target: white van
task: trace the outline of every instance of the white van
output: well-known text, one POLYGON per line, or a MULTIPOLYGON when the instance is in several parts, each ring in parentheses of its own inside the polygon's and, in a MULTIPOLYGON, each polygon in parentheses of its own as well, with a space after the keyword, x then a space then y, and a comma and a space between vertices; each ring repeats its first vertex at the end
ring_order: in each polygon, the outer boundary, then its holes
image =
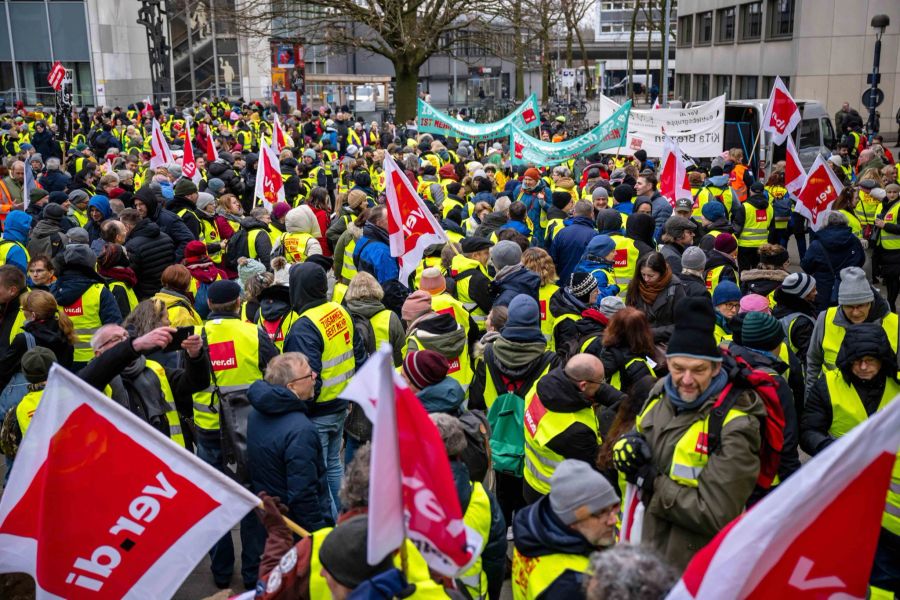
MULTIPOLYGON (((807 169, 812 165, 817 154, 828 156, 838 143, 830 118, 823 105, 819 101, 795 100, 801 111, 802 120, 794 132, 794 140, 802 165, 807 169)), ((746 159, 749 158, 768 103, 768 99, 726 101, 723 151, 733 148, 743 148, 746 159)), ((768 173, 770 165, 785 159, 785 145, 772 145, 769 133, 763 133, 760 137, 753 159, 752 169, 756 172, 762 160, 768 173)))

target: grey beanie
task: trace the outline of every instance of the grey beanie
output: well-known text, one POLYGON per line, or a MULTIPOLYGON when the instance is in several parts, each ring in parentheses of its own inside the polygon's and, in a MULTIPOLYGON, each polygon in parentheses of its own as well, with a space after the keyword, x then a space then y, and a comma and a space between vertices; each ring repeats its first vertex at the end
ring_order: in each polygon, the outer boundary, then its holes
POLYGON ((166 168, 171 177, 178 178, 182 177, 183 173, 181 165, 174 163, 170 163, 166 165, 166 168))
POLYGON ((606 316, 610 318, 620 310, 626 307, 624 302, 619 296, 607 296, 600 301, 599 306, 599 311, 606 316))
POLYGON ((599 185, 598 185, 592 189, 592 200, 596 200, 602 198, 609 198, 609 193, 607 189, 599 185))
POLYGON ((869 303, 874 300, 874 293, 867 279, 864 270, 858 267, 846 267, 840 271, 840 281, 838 297, 839 304, 843 306, 847 305, 851 306, 869 303))
POLYGON ((90 244, 90 238, 86 229, 81 227, 74 227, 65 232, 72 244, 90 244))
POLYGON ((690 246, 684 250, 681 258, 682 266, 685 269, 696 271, 703 271, 705 268, 707 258, 702 249, 696 246, 690 246))
POLYGON ((490 251, 490 257, 496 271, 498 272, 507 266, 521 263, 522 253, 521 247, 516 243, 510 240, 502 240, 495 245, 490 251))
POLYGON ((222 191, 225 187, 224 181, 218 178, 210 178, 207 183, 207 189, 214 195, 215 195, 222 191))
POLYGON ((196 202, 196 206, 199 210, 203 210, 209 205, 215 203, 215 197, 211 193, 205 192, 199 192, 197 201, 196 202))
POLYGON ((596 471, 586 462, 568 458, 559 464, 551 477, 550 504, 553 511, 564 524, 569 525, 593 515, 606 508, 619 503, 619 498, 612 486, 603 475, 596 471))

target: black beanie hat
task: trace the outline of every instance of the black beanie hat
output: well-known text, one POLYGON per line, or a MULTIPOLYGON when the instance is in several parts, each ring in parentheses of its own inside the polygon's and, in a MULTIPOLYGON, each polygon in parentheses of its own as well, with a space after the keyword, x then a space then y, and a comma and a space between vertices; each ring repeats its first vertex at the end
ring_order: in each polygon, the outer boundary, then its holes
POLYGON ((722 355, 716 343, 714 332, 716 320, 714 310, 711 303, 708 299, 699 297, 688 297, 679 300, 674 309, 674 330, 671 336, 666 353, 666 357, 683 356, 694 358, 699 358, 718 362, 722 361, 722 355))
POLYGON ((552 191, 552 204, 557 208, 561 210, 565 208, 568 204, 572 202, 573 198, 571 194, 567 191, 552 191))
POLYGON ((324 569, 339 583, 347 588, 354 589, 363 582, 393 567, 392 559, 390 555, 374 566, 368 564, 366 555, 367 549, 368 515, 359 515, 340 524, 330 532, 322 543, 319 553, 319 558, 324 569))
POLYGON ((614 198, 617 203, 630 203, 635 195, 634 187, 625 183, 622 183, 616 187, 613 193, 614 198))

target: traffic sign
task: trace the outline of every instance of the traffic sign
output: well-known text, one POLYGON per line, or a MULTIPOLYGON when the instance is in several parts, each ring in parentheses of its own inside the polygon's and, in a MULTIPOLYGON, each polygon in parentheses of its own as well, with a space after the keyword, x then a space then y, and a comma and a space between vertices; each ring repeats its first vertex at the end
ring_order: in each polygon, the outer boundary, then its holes
POLYGON ((53 65, 47 79, 49 84, 55 91, 59 91, 61 88, 66 74, 66 70, 63 66, 60 61, 56 61, 53 65))
MULTIPOLYGON (((884 92, 879 88, 874 88, 874 107, 878 107, 883 103, 884 99, 884 92)), ((873 88, 868 88, 870 89, 866 89, 862 96, 862 103, 865 108, 870 108, 870 96, 873 92, 873 88)))

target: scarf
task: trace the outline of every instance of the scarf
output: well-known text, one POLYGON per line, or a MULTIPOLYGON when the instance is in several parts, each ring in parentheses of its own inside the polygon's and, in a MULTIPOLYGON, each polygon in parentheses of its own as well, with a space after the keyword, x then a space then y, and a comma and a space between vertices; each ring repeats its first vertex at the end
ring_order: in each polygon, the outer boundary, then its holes
POLYGON ((666 273, 659 279, 651 284, 646 282, 639 276, 638 283, 638 290, 641 297, 647 305, 652 305, 660 293, 668 286, 671 281, 672 275, 671 269, 667 266, 666 273))
POLYGON ((185 259, 185 265, 190 272, 192 277, 201 283, 211 283, 215 281, 220 277, 225 280, 226 276, 220 269, 210 262, 187 264, 187 259, 185 259))
POLYGON ((108 267, 100 266, 98 269, 98 274, 105 278, 126 283, 130 287, 134 287, 138 280, 136 274, 132 268, 125 266, 118 266, 108 267))
POLYGON ((708 399, 719 394, 724 388, 728 381, 728 377, 723 367, 716 376, 714 376, 706 390, 702 393, 694 400, 689 402, 682 399, 678 393, 677 389, 672 380, 671 375, 666 376, 664 387, 669 400, 674 407, 677 413, 689 410, 695 410, 702 406, 708 399))

